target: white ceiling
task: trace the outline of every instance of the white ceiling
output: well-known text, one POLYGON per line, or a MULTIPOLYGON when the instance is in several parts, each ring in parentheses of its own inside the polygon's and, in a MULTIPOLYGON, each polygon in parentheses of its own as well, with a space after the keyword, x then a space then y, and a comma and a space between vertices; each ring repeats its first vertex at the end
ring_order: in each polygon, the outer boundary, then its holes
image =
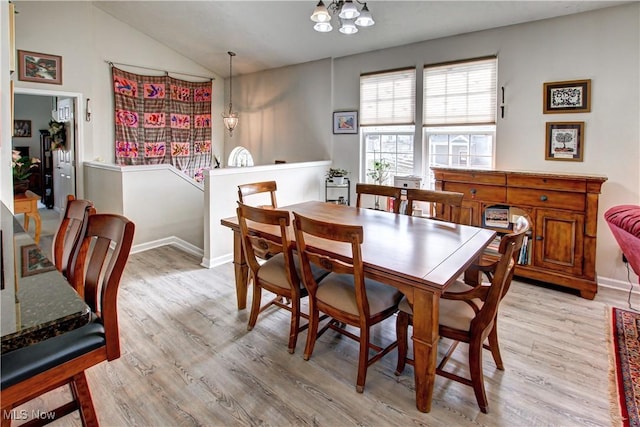
POLYGON ((243 74, 331 57, 339 57, 421 41, 614 6, 628 1, 405 1, 391 0, 369 1, 368 6, 376 23, 373 27, 361 29, 357 34, 348 36, 337 32, 336 16, 332 22, 335 29, 330 33, 317 33, 309 18, 315 7, 317 0, 291 0, 287 1, 92 1, 95 6, 225 78, 229 76, 229 58, 227 51, 237 52, 233 62, 233 75, 243 74))

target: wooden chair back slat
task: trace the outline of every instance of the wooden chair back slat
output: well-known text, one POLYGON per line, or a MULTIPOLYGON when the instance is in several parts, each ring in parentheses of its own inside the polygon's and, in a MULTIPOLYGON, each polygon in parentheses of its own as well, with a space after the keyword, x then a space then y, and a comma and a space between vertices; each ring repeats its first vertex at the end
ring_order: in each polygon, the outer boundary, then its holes
POLYGON ((364 239, 364 232, 362 226, 326 222, 303 216, 294 211, 294 227, 297 247, 301 260, 301 267, 303 275, 303 282, 308 289, 311 296, 315 295, 318 286, 311 273, 311 262, 321 268, 341 274, 352 274, 354 278, 355 291, 359 312, 359 317, 364 323, 369 316, 369 305, 364 282, 364 267, 361 250, 361 245, 364 239), (350 245, 351 253, 350 262, 331 254, 326 248, 333 242, 342 242, 350 245), (325 249, 308 244, 308 239, 306 235, 313 236, 313 238, 328 241, 323 245, 325 249))
MULTIPOLYGON (((243 248, 246 260, 252 272, 256 275, 260 267, 259 259, 268 259, 279 253, 284 253, 286 265, 291 267, 293 258, 291 240, 289 236, 290 215, 288 211, 273 209, 266 209, 247 205, 240 202, 238 204, 237 213, 243 244, 243 248), (261 224, 275 226, 279 228, 279 237, 265 237, 251 230, 250 222, 261 224)), ((294 269, 288 268, 288 273, 291 279, 294 283, 300 281, 294 269)))
POLYGON ((261 207, 269 206, 274 209, 277 208, 277 202, 276 197, 277 185, 276 181, 267 181, 263 182, 260 182, 238 185, 238 201, 241 203, 246 204, 246 197, 262 193, 269 193, 270 201, 270 205, 262 205, 261 207))
POLYGON ((421 189, 414 189, 412 188, 407 190, 407 202, 406 215, 413 215, 413 206, 414 202, 428 202, 430 207, 429 216, 440 219, 444 219, 459 224, 462 202, 464 195, 463 193, 445 191, 421 189))
POLYGON ((77 199, 72 195, 68 195, 64 215, 53 239, 53 261, 56 268, 59 271, 67 278, 69 265, 77 248, 80 237, 84 230, 88 216, 97 213, 92 202, 88 200, 77 199))
POLYGON ((73 273, 71 277, 71 283, 78 293, 83 296, 87 304, 102 320, 105 330, 107 359, 112 360, 118 358, 120 354, 117 306, 117 293, 121 278, 125 268, 132 245, 135 229, 135 224, 123 216, 112 214, 95 214, 88 217, 86 230, 83 235, 79 249, 72 262, 73 273))
POLYGON ((362 195, 369 195, 377 197, 393 198, 393 213, 399 213, 401 204, 402 192, 407 190, 397 187, 381 185, 358 183, 356 185, 356 207, 362 207, 362 195))

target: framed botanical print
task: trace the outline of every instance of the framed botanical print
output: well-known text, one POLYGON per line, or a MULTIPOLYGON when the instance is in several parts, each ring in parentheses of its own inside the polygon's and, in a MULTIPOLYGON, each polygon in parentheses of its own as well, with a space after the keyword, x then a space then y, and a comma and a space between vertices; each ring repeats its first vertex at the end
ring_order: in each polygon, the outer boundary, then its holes
POLYGON ((546 143, 545 160, 576 161, 583 161, 584 141, 584 122, 546 122, 546 143))

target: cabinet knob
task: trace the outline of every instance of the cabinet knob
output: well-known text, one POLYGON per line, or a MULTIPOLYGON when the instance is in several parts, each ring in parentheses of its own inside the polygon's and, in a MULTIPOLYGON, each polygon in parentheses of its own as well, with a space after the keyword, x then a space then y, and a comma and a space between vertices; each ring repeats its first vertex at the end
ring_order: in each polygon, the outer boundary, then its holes
POLYGON ((536 238, 537 241, 539 241, 543 240, 543 237, 541 235, 537 235, 536 238))
POLYGON ((540 198, 540 200, 544 202, 548 200, 548 197, 545 195, 541 195, 540 198))
POLYGON ((472 197, 476 197, 475 196, 477 192, 478 191, 474 188, 471 188, 470 191, 470 195, 471 193, 472 197))

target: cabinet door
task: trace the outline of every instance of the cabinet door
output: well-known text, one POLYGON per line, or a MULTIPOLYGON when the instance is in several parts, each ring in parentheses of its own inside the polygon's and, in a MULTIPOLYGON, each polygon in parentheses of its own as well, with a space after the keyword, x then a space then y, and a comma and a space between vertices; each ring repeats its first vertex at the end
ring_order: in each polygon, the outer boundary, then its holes
POLYGON ((579 213, 546 209, 537 209, 534 236, 534 266, 576 275, 582 275, 583 259, 584 215, 579 213))
POLYGON ((480 217, 481 217, 480 212, 481 209, 480 202, 474 201, 470 201, 464 200, 462 204, 460 215, 460 224, 469 225, 480 226, 481 222, 480 217))

